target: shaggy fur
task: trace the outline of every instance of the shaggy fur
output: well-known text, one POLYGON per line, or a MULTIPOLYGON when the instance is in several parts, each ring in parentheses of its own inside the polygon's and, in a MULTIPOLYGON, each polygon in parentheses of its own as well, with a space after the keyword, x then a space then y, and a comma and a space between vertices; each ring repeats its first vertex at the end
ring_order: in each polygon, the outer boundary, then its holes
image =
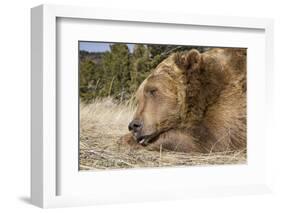
POLYGON ((160 148, 176 151, 187 152, 200 152, 205 153, 219 151, 246 149, 246 50, 235 48, 214 48, 201 54, 197 50, 193 50, 186 52, 174 53, 160 63, 144 81, 140 86, 137 92, 136 97, 138 104, 134 117, 133 122, 137 122, 139 126, 128 134, 121 138, 121 142, 138 148, 143 147, 152 150, 156 150, 160 148))

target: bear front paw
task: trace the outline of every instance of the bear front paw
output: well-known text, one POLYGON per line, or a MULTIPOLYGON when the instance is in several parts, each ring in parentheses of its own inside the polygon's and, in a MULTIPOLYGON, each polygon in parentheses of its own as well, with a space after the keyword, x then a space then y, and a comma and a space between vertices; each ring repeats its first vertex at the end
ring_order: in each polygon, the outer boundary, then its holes
POLYGON ((140 146, 136 141, 131 133, 127 133, 129 134, 124 135, 119 139, 118 144, 121 145, 127 145, 135 147, 140 147, 140 146))

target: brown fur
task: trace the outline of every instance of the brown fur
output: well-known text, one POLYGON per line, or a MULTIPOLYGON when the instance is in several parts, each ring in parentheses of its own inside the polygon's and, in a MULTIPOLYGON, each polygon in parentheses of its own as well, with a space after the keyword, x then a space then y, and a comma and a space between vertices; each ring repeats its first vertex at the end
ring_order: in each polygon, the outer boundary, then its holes
POLYGON ((207 152, 246 149, 246 50, 235 48, 215 48, 201 54, 196 50, 192 50, 188 52, 174 53, 158 65, 155 69, 140 86, 135 97, 139 103, 133 119, 141 122, 142 128, 123 137, 122 141, 137 147, 145 147, 151 150, 162 148, 170 150, 186 152, 207 152), (140 138, 145 138, 140 146, 140 138))

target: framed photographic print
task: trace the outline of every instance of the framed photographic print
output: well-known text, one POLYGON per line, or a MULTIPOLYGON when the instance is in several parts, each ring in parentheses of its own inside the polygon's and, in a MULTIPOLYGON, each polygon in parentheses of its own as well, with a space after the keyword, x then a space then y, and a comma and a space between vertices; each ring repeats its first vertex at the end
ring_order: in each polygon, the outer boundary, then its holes
POLYGON ((272 100, 270 94, 272 90, 273 66, 272 62, 273 46, 272 35, 273 25, 270 19, 205 16, 197 16, 185 14, 167 14, 159 12, 127 11, 94 8, 42 5, 31 10, 32 72, 32 100, 31 195, 32 203, 41 207, 52 207, 124 202, 139 202, 147 200, 163 200, 189 197, 261 193, 270 192, 270 180, 271 176, 269 160, 270 133, 272 100))

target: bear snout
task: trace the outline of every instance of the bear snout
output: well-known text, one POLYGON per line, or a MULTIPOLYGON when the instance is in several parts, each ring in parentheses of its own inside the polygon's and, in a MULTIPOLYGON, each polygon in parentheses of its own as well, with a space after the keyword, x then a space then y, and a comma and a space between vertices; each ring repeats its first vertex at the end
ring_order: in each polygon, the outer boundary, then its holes
POLYGON ((135 133, 140 132, 142 129, 143 125, 141 121, 136 119, 135 119, 129 123, 128 127, 129 131, 133 131, 135 133))

